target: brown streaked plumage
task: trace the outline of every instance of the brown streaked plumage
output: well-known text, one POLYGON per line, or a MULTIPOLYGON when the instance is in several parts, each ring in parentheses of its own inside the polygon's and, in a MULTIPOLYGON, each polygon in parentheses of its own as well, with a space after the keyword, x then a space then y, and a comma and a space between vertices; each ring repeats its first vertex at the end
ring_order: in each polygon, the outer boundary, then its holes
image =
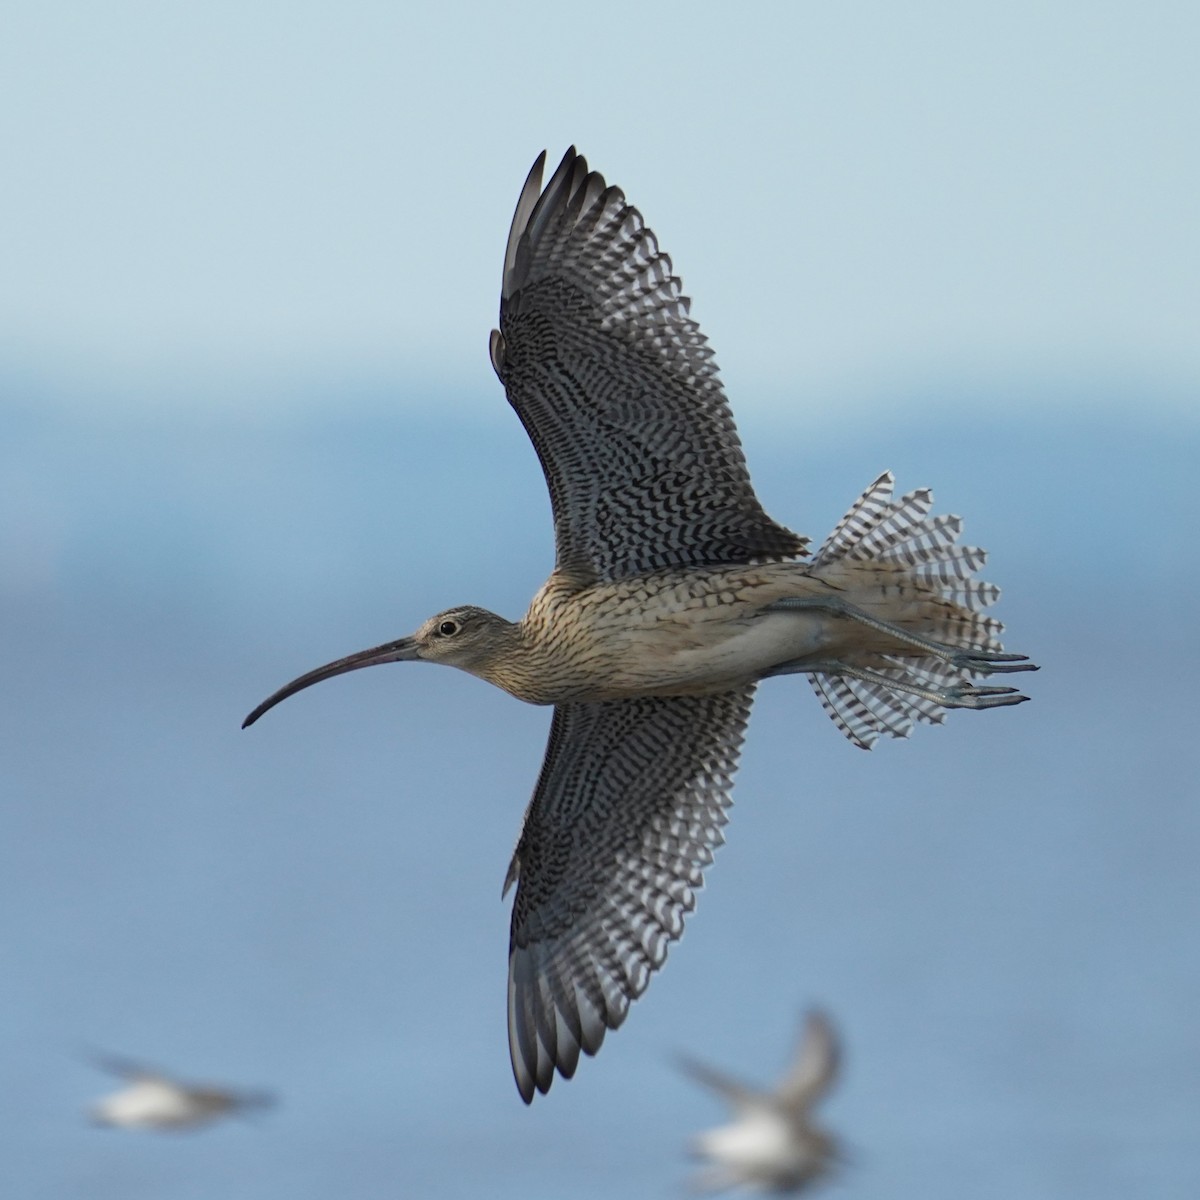
POLYGON ((891 475, 883 475, 860 498, 813 559, 804 561, 808 540, 771 521, 757 501, 714 361, 666 256, 636 210, 572 149, 542 190, 543 153, 522 189, 506 250, 499 327, 491 336, 492 364, 538 453, 550 490, 556 542, 555 570, 518 623, 469 605, 436 614, 412 635, 322 666, 282 688, 249 715, 247 726, 285 697, 332 675, 383 662, 425 660, 465 669, 530 703, 555 705, 547 754, 504 885, 517 884, 510 945, 509 1034, 514 1076, 525 1101, 599 1048, 607 1029, 618 1026, 677 936, 718 843, 755 685, 771 675, 806 674, 838 728, 864 749, 881 735, 907 736, 915 721, 940 722, 945 708, 991 708, 1025 700, 1013 688, 977 686, 973 676, 1035 668, 1020 656, 1001 653, 998 622, 979 613, 999 591, 974 579, 984 552, 957 544, 958 518, 928 516, 932 496, 924 489, 893 500, 891 475))

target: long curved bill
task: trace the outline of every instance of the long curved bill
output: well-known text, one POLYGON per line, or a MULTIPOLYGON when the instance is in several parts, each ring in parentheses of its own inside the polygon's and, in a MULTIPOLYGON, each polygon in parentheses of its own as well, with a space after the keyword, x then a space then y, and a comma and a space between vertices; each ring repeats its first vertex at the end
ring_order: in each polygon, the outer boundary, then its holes
POLYGON ((418 659, 417 644, 414 638, 408 637, 355 653, 317 668, 302 675, 281 688, 260 704, 247 716, 242 725, 243 730, 253 724, 265 713, 283 700, 312 685, 340 674, 361 668, 384 663, 403 661, 413 661, 418 659))

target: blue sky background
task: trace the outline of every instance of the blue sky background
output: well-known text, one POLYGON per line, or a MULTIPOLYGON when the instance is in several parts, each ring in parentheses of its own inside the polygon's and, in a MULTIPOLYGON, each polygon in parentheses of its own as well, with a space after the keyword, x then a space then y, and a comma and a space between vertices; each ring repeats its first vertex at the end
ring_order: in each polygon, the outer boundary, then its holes
POLYGON ((14 1196, 99 1198, 680 1195, 686 1137, 722 1114, 670 1065, 681 1049, 763 1080, 782 1068, 803 1005, 828 1005, 847 1041, 848 1069, 827 1114, 854 1154, 834 1193, 848 1197, 1192 1196, 1200 1179, 1200 991, 1195 631, 1194 466, 1200 451, 1198 20, 1192 5, 985 5, 689 6, 409 11, 398 5, 9 5, 0 26, 0 538, 0 1058, 0 1171, 14 1196), (765 685, 751 726, 729 834, 685 939, 600 1057, 526 1111, 512 1088, 504 1040, 505 868, 543 748, 547 717, 457 673, 414 667, 362 673, 304 694, 242 734, 243 713, 299 670, 405 632, 434 610, 467 599, 516 617, 551 565, 548 507, 534 457, 486 362, 505 234, 528 163, 573 141, 630 196, 671 254, 718 353, 762 498, 774 516, 818 538, 884 466, 967 518, 967 539, 989 547, 1012 645, 1044 664, 1020 710, 964 715, 864 755, 840 739, 801 680, 765 685), (281 1094, 277 1112, 186 1139, 125 1136, 86 1127, 82 1107, 109 1084, 80 1055, 90 1045, 281 1094))

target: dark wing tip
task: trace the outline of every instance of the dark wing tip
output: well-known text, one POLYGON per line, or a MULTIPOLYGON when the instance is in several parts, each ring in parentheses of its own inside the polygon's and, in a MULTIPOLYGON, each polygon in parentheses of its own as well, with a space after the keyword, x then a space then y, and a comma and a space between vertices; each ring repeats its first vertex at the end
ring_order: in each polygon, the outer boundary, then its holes
MULTIPOLYGON (((509 294, 510 279, 516 264, 518 246, 541 193, 541 185, 546 159, 546 152, 544 149, 536 158, 524 182, 514 213, 506 246, 502 282, 502 297, 509 294)), ((573 146, 567 154, 574 154, 573 146)))
POLYGON ((581 989, 554 976, 554 970, 537 952, 527 949, 510 950, 508 1017, 508 1036, 511 1066, 518 1091, 525 1103, 530 1104, 536 1091, 547 1095, 557 1074, 568 1080, 574 1077, 582 1054, 593 1056, 603 1043, 607 1030, 621 1025, 629 1003, 598 1006, 588 999, 588 988, 581 989))
POLYGON ((527 271, 531 247, 536 245, 556 216, 575 206, 570 215, 575 219, 607 188, 603 176, 589 170, 586 158, 571 145, 543 189, 541 182, 546 159, 545 150, 539 155, 527 177, 516 206, 506 247, 502 287, 502 302, 510 299, 519 289, 527 271))

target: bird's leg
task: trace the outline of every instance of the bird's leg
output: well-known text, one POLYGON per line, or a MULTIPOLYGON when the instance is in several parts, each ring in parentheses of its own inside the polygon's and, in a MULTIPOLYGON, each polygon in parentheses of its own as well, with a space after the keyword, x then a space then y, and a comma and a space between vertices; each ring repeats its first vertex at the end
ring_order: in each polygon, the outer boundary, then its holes
POLYGON ((1028 661, 1027 656, 975 648, 954 647, 877 618, 840 597, 786 597, 769 604, 763 612, 817 610, 857 621, 902 643, 913 646, 958 668, 981 675, 1036 670, 1040 668, 1028 661))
POLYGON ((816 661, 801 659, 776 665, 764 673, 763 678, 789 674, 820 674, 852 678, 889 689, 915 695, 946 708, 982 709, 1019 704, 1029 699, 1012 687, 979 687, 967 681, 945 688, 928 687, 907 679, 891 677, 863 668, 856 667, 836 660, 816 661))

